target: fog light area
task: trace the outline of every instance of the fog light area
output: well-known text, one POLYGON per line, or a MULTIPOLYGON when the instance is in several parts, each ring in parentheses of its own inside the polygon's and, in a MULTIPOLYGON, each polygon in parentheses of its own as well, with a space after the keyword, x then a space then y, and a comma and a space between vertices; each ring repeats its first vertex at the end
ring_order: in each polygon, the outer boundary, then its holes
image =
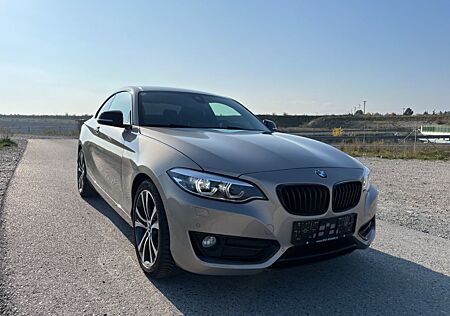
POLYGON ((202 245, 204 248, 208 248, 212 247, 217 244, 215 243, 217 242, 216 237, 212 236, 205 236, 202 241, 202 245))

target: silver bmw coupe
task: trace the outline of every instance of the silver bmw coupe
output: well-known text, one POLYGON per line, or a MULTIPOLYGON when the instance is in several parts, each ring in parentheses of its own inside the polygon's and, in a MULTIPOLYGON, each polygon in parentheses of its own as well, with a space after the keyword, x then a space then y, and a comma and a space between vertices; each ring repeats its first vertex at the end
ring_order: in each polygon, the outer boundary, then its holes
POLYGON ((357 249, 367 248, 374 239, 378 191, 369 181, 369 170, 357 160, 333 147, 311 139, 277 132, 274 121, 265 120, 261 121, 240 103, 230 98, 196 91, 154 87, 126 87, 109 96, 93 117, 82 125, 79 141, 77 170, 78 190, 83 199, 99 193, 132 226, 136 253, 141 268, 153 278, 167 277, 180 268, 194 273, 224 275, 255 273, 267 268, 289 265, 345 254, 357 249))

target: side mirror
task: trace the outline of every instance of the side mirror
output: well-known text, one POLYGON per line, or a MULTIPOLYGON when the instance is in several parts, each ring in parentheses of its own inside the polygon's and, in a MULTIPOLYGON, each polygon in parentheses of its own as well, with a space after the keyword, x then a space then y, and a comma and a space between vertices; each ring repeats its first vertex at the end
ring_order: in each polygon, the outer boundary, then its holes
POLYGON ((101 113, 97 121, 99 124, 117 127, 124 127, 123 120, 123 113, 120 111, 106 111, 102 113, 101 113))
POLYGON ((275 122, 274 122, 270 120, 265 119, 262 121, 265 126, 272 132, 276 131, 277 130, 277 126, 276 126, 275 122))

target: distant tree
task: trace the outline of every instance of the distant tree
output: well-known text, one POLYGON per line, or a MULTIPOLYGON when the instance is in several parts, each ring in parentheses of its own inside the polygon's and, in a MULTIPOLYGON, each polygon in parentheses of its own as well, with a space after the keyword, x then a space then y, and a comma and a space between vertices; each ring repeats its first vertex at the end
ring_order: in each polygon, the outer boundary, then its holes
POLYGON ((414 111, 410 108, 409 107, 404 111, 403 115, 408 116, 409 116, 413 115, 414 111))
POLYGON ((354 115, 356 116, 360 116, 364 115, 364 114, 362 110, 357 110, 354 115))
POLYGON ((423 115, 429 115, 429 114, 426 110, 425 112, 424 110, 423 115))
POLYGON ((283 116, 288 116, 290 115, 286 112, 283 112, 283 116))

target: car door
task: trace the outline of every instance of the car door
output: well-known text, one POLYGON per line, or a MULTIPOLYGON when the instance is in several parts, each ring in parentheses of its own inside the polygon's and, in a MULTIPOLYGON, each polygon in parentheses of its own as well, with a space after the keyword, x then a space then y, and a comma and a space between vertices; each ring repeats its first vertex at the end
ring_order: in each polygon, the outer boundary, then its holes
POLYGON ((84 152, 87 170, 87 172, 91 179, 95 181, 100 187, 104 188, 104 180, 103 173, 104 167, 100 159, 100 153, 106 145, 103 144, 104 140, 100 136, 99 132, 100 126, 97 121, 101 113, 109 110, 111 104, 115 97, 115 95, 112 95, 104 102, 93 118, 85 122, 85 124, 91 133, 90 136, 84 145, 84 152))
MULTIPOLYGON (((102 188, 117 204, 121 205, 123 196, 122 191, 122 159, 124 148, 124 137, 128 132, 125 128, 103 125, 99 125, 97 133, 98 140, 96 153, 98 160, 98 165, 102 167, 99 171, 99 183, 102 188)), ((130 125, 131 119, 132 97, 130 93, 125 91, 116 94, 108 110, 110 111, 117 110, 122 112, 124 120, 124 124, 130 125)))

